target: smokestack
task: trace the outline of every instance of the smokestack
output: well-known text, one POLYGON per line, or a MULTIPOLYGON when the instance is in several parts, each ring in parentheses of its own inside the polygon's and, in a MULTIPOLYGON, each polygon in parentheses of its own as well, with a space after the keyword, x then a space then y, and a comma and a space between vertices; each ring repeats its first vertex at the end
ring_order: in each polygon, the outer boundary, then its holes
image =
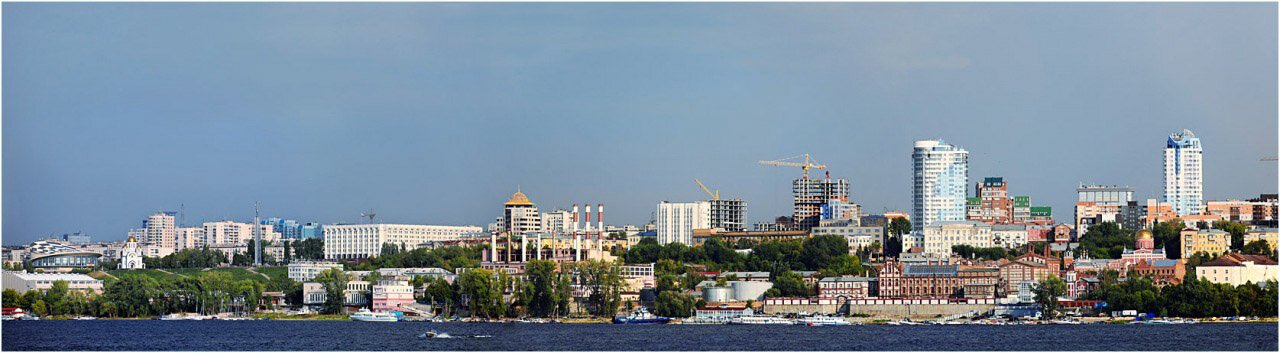
POLYGON ((578 205, 574 203, 573 208, 572 215, 573 221, 572 225, 569 229, 573 232, 576 232, 578 229, 579 216, 578 205))
POLYGON ((591 208, 589 204, 589 203, 584 206, 585 210, 584 226, 585 230, 589 233, 591 230, 591 208))
POLYGON ((604 232, 605 228, 603 222, 603 204, 598 204, 598 210, 597 217, 599 230, 602 234, 604 232))

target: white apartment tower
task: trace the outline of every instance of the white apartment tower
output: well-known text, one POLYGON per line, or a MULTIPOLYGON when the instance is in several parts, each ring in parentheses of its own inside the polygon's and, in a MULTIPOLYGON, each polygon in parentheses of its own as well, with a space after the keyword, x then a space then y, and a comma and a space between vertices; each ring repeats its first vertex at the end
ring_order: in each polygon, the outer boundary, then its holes
POLYGON ((1201 214, 1203 210, 1202 150, 1200 141, 1190 130, 1184 129, 1180 132, 1171 134, 1167 141, 1167 146, 1164 151, 1164 196, 1163 201, 1171 204, 1176 215, 1180 216, 1194 214, 1201 214))
POLYGON ((683 203, 673 203, 664 201, 658 205, 656 216, 657 240, 659 244, 666 244, 676 242, 688 245, 693 245, 693 229, 709 229, 711 224, 711 210, 710 203, 706 201, 683 203))
POLYGON ((936 222, 949 221, 966 221, 966 199, 968 180, 967 150, 948 144, 941 140, 923 140, 915 142, 913 156, 913 232, 920 232, 926 227, 936 222))

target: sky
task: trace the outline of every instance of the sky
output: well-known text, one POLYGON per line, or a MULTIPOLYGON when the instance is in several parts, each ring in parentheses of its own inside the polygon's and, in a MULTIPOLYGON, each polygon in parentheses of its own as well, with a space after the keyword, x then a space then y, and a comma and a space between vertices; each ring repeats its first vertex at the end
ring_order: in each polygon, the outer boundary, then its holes
POLYGON ((54 234, 84 231, 97 240, 121 240, 153 211, 185 209, 184 223, 252 219, 256 200, 264 216, 324 223, 357 222, 362 211, 374 209, 380 222, 485 226, 501 214, 501 205, 518 187, 545 211, 585 203, 605 203, 608 224, 646 224, 660 201, 686 202, 708 198, 692 180, 747 201, 749 223, 791 213, 790 183, 801 171, 756 163, 808 153, 851 184, 851 199, 870 213, 910 209, 912 141, 939 138, 970 151, 970 184, 988 176, 1005 176, 1011 193, 1053 208, 1057 221, 1070 223, 1078 183, 1132 185, 1139 200, 1161 196, 1162 153, 1168 134, 1188 128, 1203 140, 1206 199, 1239 199, 1277 192, 1277 163, 1259 160, 1277 154, 1277 4, 1103 3, 590 4, 338 3, 4 3, 2 30, 2 235, 4 245, 24 244, 54 234))

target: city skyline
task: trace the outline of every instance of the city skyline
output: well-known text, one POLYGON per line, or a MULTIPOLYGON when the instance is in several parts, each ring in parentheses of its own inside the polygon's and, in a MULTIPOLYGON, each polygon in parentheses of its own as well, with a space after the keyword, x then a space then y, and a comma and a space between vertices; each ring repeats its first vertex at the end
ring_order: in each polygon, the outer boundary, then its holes
POLYGON ((1189 129, 1204 142, 1204 200, 1242 199, 1276 191, 1276 163, 1258 160, 1276 155, 1276 34, 1273 4, 913 5, 909 4, 667 5, 527 5, 406 4, 372 7, 358 5, 188 4, 6 4, 4 99, 4 245, 20 245, 50 235, 84 231, 97 240, 121 240, 153 211, 187 209, 186 222, 253 219, 253 201, 262 201, 263 216, 323 223, 357 223, 361 212, 373 208, 384 222, 484 226, 502 213, 502 204, 519 186, 543 212, 587 202, 609 206, 609 224, 644 224, 660 201, 688 202, 708 199, 692 179, 748 204, 748 224, 792 214, 790 183, 801 171, 757 165, 758 161, 810 153, 850 185, 850 199, 869 213, 911 210, 911 152, 915 140, 940 139, 970 152, 967 194, 982 177, 1004 177, 1013 195, 1030 195, 1034 204, 1052 206, 1058 223, 1069 223, 1077 184, 1129 185, 1138 201, 1162 198, 1162 154, 1169 134, 1189 129))

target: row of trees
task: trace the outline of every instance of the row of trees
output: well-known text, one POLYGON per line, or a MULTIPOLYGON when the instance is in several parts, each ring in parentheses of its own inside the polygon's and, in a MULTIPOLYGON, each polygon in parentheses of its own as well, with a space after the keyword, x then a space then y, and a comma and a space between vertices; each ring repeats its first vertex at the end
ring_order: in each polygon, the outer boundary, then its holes
POLYGON ((868 270, 857 256, 850 255, 848 244, 845 238, 839 235, 819 235, 802 240, 765 241, 757 243, 747 242, 738 246, 749 245, 750 252, 744 255, 718 238, 710 238, 700 246, 691 247, 678 243, 660 245, 653 239, 645 239, 629 249, 623 256, 627 263, 648 263, 666 259, 679 262, 704 265, 709 271, 766 271, 774 275, 792 270, 818 271, 824 276, 834 276, 858 274, 866 274, 868 270))
POLYGON ((211 268, 226 263, 227 259, 226 254, 220 251, 204 247, 196 249, 186 249, 172 253, 163 257, 144 257, 143 262, 147 268, 173 269, 174 268, 211 268))
POLYGON ((1098 288, 1087 295, 1085 299, 1101 300, 1107 302, 1109 310, 1134 310, 1166 316, 1195 317, 1226 316, 1250 316, 1273 317, 1277 316, 1277 299, 1280 295, 1276 282, 1272 281, 1261 285, 1252 283, 1237 286, 1221 283, 1216 284, 1196 277, 1194 273, 1189 272, 1182 283, 1161 288, 1154 285, 1151 279, 1130 273, 1126 280, 1120 281, 1117 271, 1109 271, 1100 276, 1101 283, 1098 288))
POLYGON ((20 295, 12 288, 3 291, 3 306, 8 307, 19 307, 41 316, 50 315, 86 315, 108 317, 146 317, 181 312, 192 312, 204 314, 252 311, 258 304, 265 286, 262 282, 247 280, 234 281, 227 273, 208 272, 171 280, 161 280, 138 274, 123 274, 116 280, 107 282, 102 294, 85 293, 80 291, 69 291, 66 281, 55 281, 48 290, 41 291, 33 290, 20 295))
POLYGON ((380 268, 421 267, 434 267, 446 269, 451 271, 458 268, 467 268, 478 267, 484 249, 483 245, 469 246, 449 246, 436 249, 420 248, 409 250, 388 243, 384 245, 383 250, 380 256, 370 258, 365 261, 357 263, 348 263, 347 268, 354 270, 372 270, 380 268))

